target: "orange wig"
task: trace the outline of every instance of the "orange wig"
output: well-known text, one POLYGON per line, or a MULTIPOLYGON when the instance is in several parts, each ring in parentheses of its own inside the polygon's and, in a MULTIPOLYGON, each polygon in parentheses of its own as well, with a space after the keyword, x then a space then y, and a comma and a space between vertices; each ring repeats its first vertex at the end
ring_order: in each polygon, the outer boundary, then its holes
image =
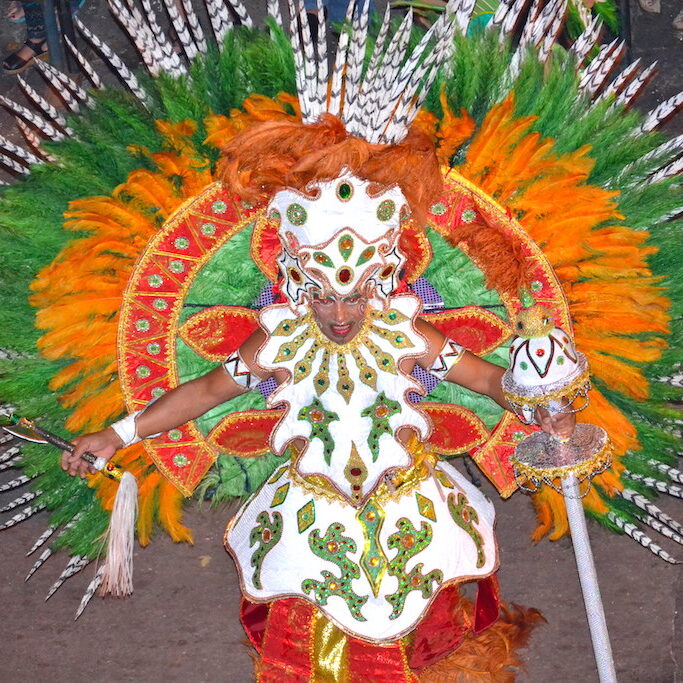
POLYGON ((247 201, 256 202, 265 194, 269 195, 286 186, 304 191, 309 183, 333 180, 346 168, 359 178, 378 184, 378 190, 398 185, 408 201, 418 226, 424 224, 427 211, 442 191, 442 178, 433 143, 428 136, 415 128, 411 129, 403 141, 396 145, 372 144, 360 138, 349 135, 341 121, 333 115, 325 114, 314 124, 286 121, 269 121, 258 124, 233 138, 224 148, 219 174, 228 189, 247 201))

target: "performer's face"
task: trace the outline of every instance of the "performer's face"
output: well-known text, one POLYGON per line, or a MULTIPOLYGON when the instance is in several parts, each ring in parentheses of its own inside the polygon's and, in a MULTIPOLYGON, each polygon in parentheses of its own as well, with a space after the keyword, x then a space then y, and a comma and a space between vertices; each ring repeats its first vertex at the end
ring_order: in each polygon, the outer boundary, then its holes
POLYGON ((357 334, 364 319, 367 306, 367 298, 363 293, 355 291, 343 297, 331 292, 314 291, 312 296, 311 305, 312 312, 320 331, 333 342, 340 344, 348 343, 357 334))

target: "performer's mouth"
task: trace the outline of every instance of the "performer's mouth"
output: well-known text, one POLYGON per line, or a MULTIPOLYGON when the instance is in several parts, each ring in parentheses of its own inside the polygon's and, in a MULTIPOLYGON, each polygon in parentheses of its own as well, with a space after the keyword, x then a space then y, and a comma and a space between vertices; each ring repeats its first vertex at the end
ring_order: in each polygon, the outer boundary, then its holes
POLYGON ((353 326, 353 323, 347 323, 343 324, 335 324, 331 325, 331 329, 334 334, 339 337, 344 337, 349 334, 353 326))

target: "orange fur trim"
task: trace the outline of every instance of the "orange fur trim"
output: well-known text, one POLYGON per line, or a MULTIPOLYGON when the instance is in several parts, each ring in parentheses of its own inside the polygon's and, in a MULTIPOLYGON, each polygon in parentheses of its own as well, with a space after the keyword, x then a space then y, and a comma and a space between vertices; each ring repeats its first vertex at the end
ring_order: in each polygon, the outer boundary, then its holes
POLYGON ((532 631, 545 618, 536 610, 523 608, 514 604, 509 607, 501 605, 501 615, 498 621, 480 634, 468 633, 459 647, 451 654, 419 673, 418 680, 422 683, 513 683, 516 677, 516 670, 524 669, 518 650, 526 647, 532 631))

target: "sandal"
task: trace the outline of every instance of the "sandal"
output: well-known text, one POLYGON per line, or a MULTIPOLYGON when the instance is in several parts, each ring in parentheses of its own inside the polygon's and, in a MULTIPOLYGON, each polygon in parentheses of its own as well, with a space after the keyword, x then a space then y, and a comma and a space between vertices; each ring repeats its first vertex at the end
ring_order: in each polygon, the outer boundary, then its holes
POLYGON ((9 4, 6 12, 4 16, 5 19, 12 23, 25 23, 25 15, 23 6, 19 0, 12 0, 9 4))
POLYGON ((2 64, 3 71, 7 74, 17 74, 22 72, 31 66, 36 59, 47 60, 48 54, 47 41, 44 39, 39 41, 33 41, 27 40, 22 48, 6 57, 2 64), (31 52, 30 56, 26 58, 21 57, 19 53, 25 48, 26 46, 31 52))

